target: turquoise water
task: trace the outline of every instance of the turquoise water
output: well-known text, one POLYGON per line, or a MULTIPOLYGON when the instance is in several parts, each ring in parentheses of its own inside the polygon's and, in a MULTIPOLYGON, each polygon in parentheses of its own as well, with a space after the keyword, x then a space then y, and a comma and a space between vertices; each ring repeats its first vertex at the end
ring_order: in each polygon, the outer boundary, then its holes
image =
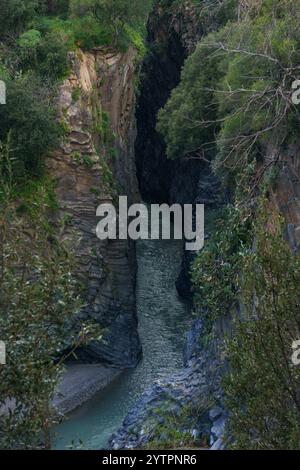
POLYGON ((120 426, 127 413, 144 390, 150 387, 155 380, 169 375, 182 368, 182 354, 185 338, 184 332, 189 329, 191 318, 189 306, 180 300, 175 287, 175 281, 179 272, 182 256, 182 241, 170 240, 145 240, 137 242, 138 275, 137 280, 137 305, 139 321, 139 331, 143 347, 143 359, 135 370, 126 371, 108 387, 75 412, 65 421, 55 429, 54 448, 59 449, 73 448, 98 449, 105 447, 109 438, 120 426))

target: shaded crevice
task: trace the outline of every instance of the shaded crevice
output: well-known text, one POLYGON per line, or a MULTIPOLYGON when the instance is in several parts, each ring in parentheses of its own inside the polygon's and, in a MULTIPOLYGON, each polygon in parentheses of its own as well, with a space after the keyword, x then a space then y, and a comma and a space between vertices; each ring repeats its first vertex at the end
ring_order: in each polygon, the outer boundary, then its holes
POLYGON ((135 146, 137 174, 139 182, 140 192, 144 201, 151 203, 173 202, 190 203, 195 197, 199 172, 199 162, 176 160, 168 160, 166 156, 166 146, 162 137, 156 129, 158 111, 165 105, 172 91, 178 84, 180 80, 181 70, 188 53, 183 43, 180 32, 176 31, 167 13, 160 16, 155 11, 150 17, 148 25, 148 44, 149 50, 142 67, 140 92, 137 105, 136 117, 137 123, 137 137, 135 146))
MULTIPOLYGON (((168 13, 158 9, 151 13, 148 24, 148 44, 149 50, 142 67, 140 93, 138 99, 136 115, 137 125, 137 137, 135 147, 137 173, 141 195, 144 201, 151 203, 205 204, 207 208, 215 207, 218 203, 220 188, 219 182, 211 173, 210 165, 197 159, 186 159, 168 160, 166 156, 166 146, 162 136, 156 130, 158 112, 167 102, 173 89, 179 84, 182 70, 185 60, 193 50, 197 41, 203 33, 191 24, 187 36, 188 19, 168 13), (187 38, 195 38, 195 44, 191 45, 187 38)), ((176 284, 179 294, 186 299, 192 299, 190 272, 190 267, 195 255, 193 252, 184 251, 181 271, 176 284)))
MULTIPOLYGON (((177 21, 167 12, 154 11, 149 17, 148 28, 148 45, 149 51, 142 66, 140 89, 136 110, 137 132, 135 147, 137 175, 139 183, 140 192, 143 200, 148 203, 168 203, 193 204, 196 200, 199 193, 199 184, 200 174, 208 170, 197 160, 188 160, 184 159, 170 160, 166 158, 166 146, 163 138, 156 130, 158 112, 167 102, 173 89, 179 84, 183 65, 191 51, 183 38, 184 21, 177 21)), ((183 298, 191 299, 191 283, 189 271, 193 256, 190 252, 186 252, 183 257, 182 268, 176 286, 179 293, 183 298)))

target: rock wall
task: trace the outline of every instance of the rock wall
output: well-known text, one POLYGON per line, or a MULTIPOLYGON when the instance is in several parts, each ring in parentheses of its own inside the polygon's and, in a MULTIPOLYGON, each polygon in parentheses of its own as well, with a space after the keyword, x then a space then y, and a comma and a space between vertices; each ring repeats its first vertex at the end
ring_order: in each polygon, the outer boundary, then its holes
MULTIPOLYGON (((187 8, 184 15, 181 9, 169 13, 162 9, 156 10, 150 19, 149 26, 150 53, 143 65, 143 83, 137 111, 138 123, 138 137, 136 145, 137 167, 141 193, 145 200, 159 202, 192 202, 205 203, 207 208, 214 207, 218 204, 220 193, 219 183, 212 176, 207 168, 198 162, 180 161, 171 162, 166 159, 164 143, 155 130, 157 112, 166 102, 172 89, 176 86, 180 78, 180 71, 186 57, 194 48, 196 39, 201 37, 201 28, 196 24, 193 9, 187 8)), ((156 441, 164 442, 164 427, 170 426, 169 416, 175 417, 173 428, 177 430, 176 419, 184 408, 193 406, 198 403, 204 409, 196 412, 198 422, 179 430, 190 433, 196 444, 198 436, 208 436, 207 446, 214 450, 220 450, 224 448, 223 436, 228 415, 224 407, 221 380, 227 367, 222 349, 224 335, 232 332, 232 322, 231 315, 224 312, 224 316, 214 326, 212 336, 204 341, 205 330, 200 320, 197 320, 188 335, 187 348, 185 355, 185 368, 177 374, 156 383, 142 395, 125 419, 121 427, 111 438, 110 445, 113 449, 136 448, 149 445, 154 437, 156 441)), ((278 150, 270 145, 266 152, 265 162, 276 161, 276 166, 280 169, 279 176, 274 187, 269 196, 273 205, 277 207, 286 220, 286 237, 293 251, 298 252, 300 245, 300 184, 299 145, 291 146, 286 150, 286 154, 278 156, 278 150)), ((184 256, 183 267, 178 283, 178 291, 186 297, 190 295, 189 275, 190 257, 184 256)))
POLYGON ((166 158, 166 147, 163 139, 156 130, 157 114, 167 101, 172 90, 178 85, 183 64, 188 55, 194 50, 197 40, 201 35, 197 20, 195 8, 188 3, 175 8, 157 6, 150 16, 148 24, 148 45, 149 51, 143 63, 141 74, 141 87, 136 112, 138 131, 136 145, 136 162, 141 194, 144 200, 148 202, 176 202, 187 203, 192 201, 195 196, 201 165, 193 160, 185 161, 171 161, 166 158))
POLYGON ((70 54, 71 74, 61 87, 58 102, 59 117, 66 130, 66 137, 61 146, 51 157, 48 164, 50 173, 57 181, 57 194, 60 206, 60 216, 65 222, 65 235, 76 243, 77 265, 77 274, 84 287, 85 305, 76 322, 94 320, 105 329, 105 341, 92 343, 78 353, 80 359, 89 362, 101 362, 117 368, 134 367, 141 356, 141 348, 137 331, 137 319, 135 301, 135 277, 136 271, 135 248, 129 241, 100 241, 96 236, 96 209, 101 202, 115 198, 118 194, 127 195, 130 202, 139 201, 139 196, 134 158, 135 124, 135 103, 136 51, 131 48, 123 55, 107 49, 97 49, 88 53, 81 51, 70 54))
POLYGON ((300 171, 299 154, 300 152, 299 145, 295 144, 296 145, 290 145, 286 152, 278 157, 276 150, 270 146, 267 152, 266 161, 273 161, 275 156, 276 165, 279 171, 278 179, 274 182, 274 188, 271 192, 270 197, 271 201, 283 216, 286 222, 286 238, 293 252, 295 253, 299 251, 300 243, 300 171))
MULTIPOLYGON (((215 208, 220 202, 220 186, 207 164, 203 163, 198 160, 179 160, 171 161, 166 158, 166 149, 162 138, 156 131, 157 112, 167 101, 173 88, 179 83, 181 70, 185 59, 194 49, 203 32, 192 3, 187 2, 172 9, 156 8, 150 17, 148 28, 148 38, 150 51, 144 62, 142 69, 142 84, 137 110, 137 122, 136 163, 141 195, 147 202, 190 203, 205 204, 206 209, 215 208)), ((167 423, 167 416, 179 416, 183 409, 196 405, 205 406, 193 428, 181 429, 191 433, 191 439, 195 436, 209 436, 208 444, 222 449, 223 445, 221 438, 225 427, 226 412, 221 408, 222 398, 220 382, 224 365, 219 341, 211 342, 207 348, 201 341, 205 332, 201 321, 196 321, 192 329, 188 334, 185 356, 185 366, 182 371, 173 376, 157 382, 141 396, 134 407, 126 417, 121 427, 111 438, 110 447, 115 449, 134 448, 148 445, 154 437, 160 439, 156 431, 167 423), (162 416, 160 409, 165 410, 162 416)), ((183 259, 182 270, 177 282, 177 289, 184 298, 191 298, 190 265, 194 255, 186 252, 183 259)), ((222 329, 224 325, 217 325, 216 328, 222 329)))

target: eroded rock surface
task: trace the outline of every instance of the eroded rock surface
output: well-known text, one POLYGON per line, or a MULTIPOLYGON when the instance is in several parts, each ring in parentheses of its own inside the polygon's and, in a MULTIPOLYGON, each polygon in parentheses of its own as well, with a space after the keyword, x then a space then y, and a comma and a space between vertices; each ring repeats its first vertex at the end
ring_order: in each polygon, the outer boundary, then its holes
MULTIPOLYGON (((185 356, 186 364, 184 369, 170 377, 156 382, 153 386, 142 395, 125 419, 121 427, 111 438, 109 447, 115 449, 132 449, 151 445, 152 441, 164 441, 163 425, 171 426, 169 419, 172 419, 174 431, 188 433, 198 442, 203 442, 206 438, 211 447, 217 441, 222 439, 226 418, 226 414, 220 406, 222 402, 222 393, 220 389, 220 382, 224 369, 220 344, 216 341, 212 342, 208 348, 201 347, 200 339, 203 335, 203 329, 201 321, 197 320, 189 334, 185 356), (187 413, 191 412, 191 419, 181 421, 183 409, 187 413), (196 416, 197 423, 192 420, 196 416)), ((218 445, 223 446, 221 440, 218 445)))
POLYGON ((71 239, 76 247, 77 261, 77 275, 84 285, 86 304, 77 320, 78 324, 83 320, 93 320, 106 329, 105 341, 92 343, 78 354, 80 359, 89 362, 102 362, 114 367, 122 368, 135 366, 141 354, 141 348, 137 331, 137 321, 135 301, 135 282, 136 266, 134 246, 130 242, 115 240, 102 242, 96 236, 96 227, 99 220, 96 217, 96 209, 101 202, 107 202, 121 194, 128 196, 129 202, 139 201, 134 158, 135 124, 135 93, 134 88, 136 51, 130 48, 124 55, 105 49, 98 49, 88 53, 80 51, 70 55, 72 74, 61 86, 58 106, 60 119, 66 130, 66 137, 61 146, 49 160, 49 172, 57 181, 57 194, 60 206, 60 216, 65 222, 65 236, 71 239))

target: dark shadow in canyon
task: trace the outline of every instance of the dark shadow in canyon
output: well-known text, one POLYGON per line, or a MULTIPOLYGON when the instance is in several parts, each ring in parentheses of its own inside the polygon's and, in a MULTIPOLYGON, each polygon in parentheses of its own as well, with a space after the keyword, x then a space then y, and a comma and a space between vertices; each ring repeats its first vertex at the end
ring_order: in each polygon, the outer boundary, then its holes
POLYGON ((155 11, 150 17, 148 25, 148 47, 149 51, 142 65, 140 90, 137 105, 136 117, 137 123, 137 137, 135 146, 137 173, 141 195, 144 201, 150 203, 190 203, 194 201, 197 190, 197 185, 201 168, 199 161, 189 160, 168 160, 166 156, 166 146, 163 138, 156 129, 158 111, 165 105, 173 89, 179 84, 181 72, 184 62, 188 55, 188 51, 184 44, 180 30, 170 23, 170 18, 166 18, 166 14, 158 15, 155 11))

